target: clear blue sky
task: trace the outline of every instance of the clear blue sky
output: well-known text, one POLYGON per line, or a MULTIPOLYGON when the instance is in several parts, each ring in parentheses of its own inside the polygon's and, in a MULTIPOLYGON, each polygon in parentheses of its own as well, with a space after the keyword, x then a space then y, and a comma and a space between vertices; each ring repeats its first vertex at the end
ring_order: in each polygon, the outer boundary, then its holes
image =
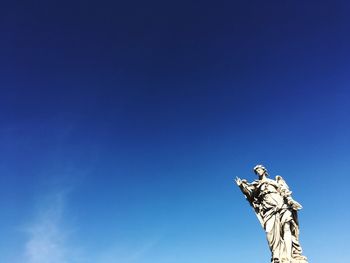
POLYGON ((253 181, 252 167, 258 163, 266 165, 271 175, 281 174, 293 190, 294 198, 305 207, 300 213, 301 243, 310 262, 325 263, 350 262, 348 246, 350 242, 348 188, 350 135, 350 48, 350 4, 346 1, 59 1, 10 1, 1 8, 0 75, 0 204, 1 210, 0 263, 248 263, 269 262, 269 252, 264 233, 247 202, 233 182, 235 175, 253 181))

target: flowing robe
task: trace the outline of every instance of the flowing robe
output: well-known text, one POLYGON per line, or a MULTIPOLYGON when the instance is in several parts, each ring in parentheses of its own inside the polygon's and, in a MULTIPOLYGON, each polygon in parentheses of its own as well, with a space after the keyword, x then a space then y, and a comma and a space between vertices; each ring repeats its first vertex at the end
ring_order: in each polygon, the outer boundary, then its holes
POLYGON ((246 181, 242 181, 240 188, 253 208, 260 222, 266 233, 268 243, 272 254, 271 259, 271 263, 307 263, 306 257, 302 256, 302 250, 299 241, 299 227, 297 215, 297 211, 293 208, 292 204, 294 201, 291 196, 291 192, 286 183, 281 176, 277 176, 275 181, 268 178, 260 180, 256 180, 251 183, 247 183, 246 181))

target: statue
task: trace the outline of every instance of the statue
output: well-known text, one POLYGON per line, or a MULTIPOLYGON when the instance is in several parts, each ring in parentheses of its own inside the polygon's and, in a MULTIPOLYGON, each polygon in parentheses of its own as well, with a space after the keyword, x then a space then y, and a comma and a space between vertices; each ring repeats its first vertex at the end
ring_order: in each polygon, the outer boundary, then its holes
POLYGON ((284 180, 281 176, 276 176, 275 180, 268 178, 267 169, 261 165, 254 166, 254 173, 258 175, 259 179, 249 183, 244 179, 236 177, 235 181, 254 210, 260 222, 266 233, 268 242, 271 252, 271 263, 307 263, 307 258, 302 255, 302 249, 299 242, 299 225, 297 215, 297 211, 303 207, 291 197, 292 193, 284 180))

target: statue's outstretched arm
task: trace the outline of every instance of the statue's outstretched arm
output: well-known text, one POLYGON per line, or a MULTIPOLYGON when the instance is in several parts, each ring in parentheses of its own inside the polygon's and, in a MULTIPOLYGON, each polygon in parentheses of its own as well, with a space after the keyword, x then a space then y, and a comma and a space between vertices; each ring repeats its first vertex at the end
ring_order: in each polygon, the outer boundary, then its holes
POLYGON ((251 199, 253 195, 253 192, 255 187, 251 184, 246 181, 248 180, 243 179, 238 178, 240 177, 236 177, 235 181, 236 183, 240 188, 243 193, 248 199, 248 200, 252 200, 251 199))

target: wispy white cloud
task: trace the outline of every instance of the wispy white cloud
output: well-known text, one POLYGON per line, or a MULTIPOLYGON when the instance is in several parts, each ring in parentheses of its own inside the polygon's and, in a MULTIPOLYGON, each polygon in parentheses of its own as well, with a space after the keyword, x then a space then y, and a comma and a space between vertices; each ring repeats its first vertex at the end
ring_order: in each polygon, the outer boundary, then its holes
POLYGON ((62 192, 56 193, 52 195, 45 201, 45 205, 40 209, 35 220, 26 227, 26 232, 28 233, 29 237, 25 245, 25 249, 23 257, 26 263, 65 263, 80 262, 77 257, 74 261, 72 257, 75 252, 70 244, 68 239, 70 231, 64 226, 64 212, 67 193, 63 191, 62 192))
POLYGON ((22 259, 13 262, 24 263, 131 263, 144 262, 144 259, 148 257, 150 252, 155 248, 163 235, 158 235, 151 237, 145 237, 140 240, 123 240, 127 242, 119 240, 112 245, 98 250, 85 250, 78 244, 73 244, 72 239, 72 234, 78 234, 73 231, 66 219, 70 217, 67 212, 68 191, 58 191, 40 200, 39 207, 33 220, 26 224, 25 231, 29 237, 24 245, 24 250, 19 257, 22 259))

